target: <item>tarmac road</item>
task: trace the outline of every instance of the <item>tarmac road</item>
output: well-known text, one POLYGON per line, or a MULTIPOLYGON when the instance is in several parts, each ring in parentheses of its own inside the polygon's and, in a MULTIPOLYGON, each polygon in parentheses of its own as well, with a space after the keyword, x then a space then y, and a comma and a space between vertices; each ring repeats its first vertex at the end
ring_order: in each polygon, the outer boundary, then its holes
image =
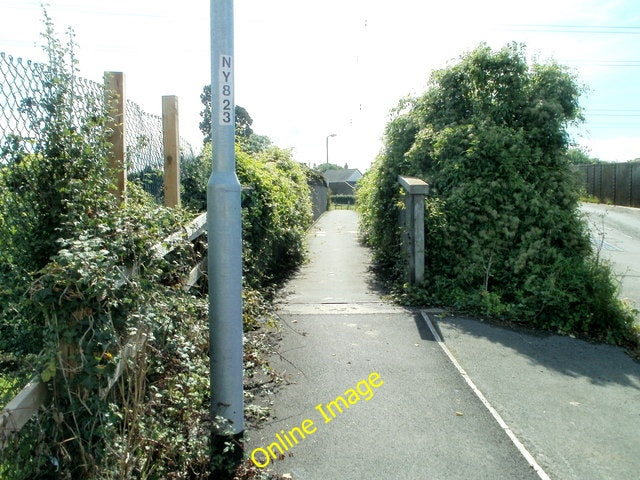
POLYGON ((611 262, 614 271, 619 277, 621 284, 620 297, 636 309, 640 309, 640 209, 635 208, 587 203, 582 203, 580 209, 590 229, 594 246, 599 249, 601 257, 611 262))

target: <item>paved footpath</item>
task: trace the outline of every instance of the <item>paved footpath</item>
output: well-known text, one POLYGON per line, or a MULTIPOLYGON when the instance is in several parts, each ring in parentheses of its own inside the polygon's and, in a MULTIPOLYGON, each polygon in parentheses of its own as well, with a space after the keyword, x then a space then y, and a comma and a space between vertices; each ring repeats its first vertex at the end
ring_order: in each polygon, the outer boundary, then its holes
POLYGON ((403 309, 382 300, 369 266, 369 253, 357 240, 357 214, 352 211, 331 211, 322 216, 309 233, 310 261, 288 285, 286 301, 281 310, 279 356, 273 357, 274 366, 285 373, 288 383, 276 391, 271 419, 258 430, 248 431, 247 450, 260 462, 267 463, 263 453, 271 449, 281 460, 270 459, 267 469, 290 474, 294 480, 409 479, 637 479, 640 471, 640 366, 618 349, 550 335, 532 335, 492 326, 479 320, 443 316, 439 312, 403 309))

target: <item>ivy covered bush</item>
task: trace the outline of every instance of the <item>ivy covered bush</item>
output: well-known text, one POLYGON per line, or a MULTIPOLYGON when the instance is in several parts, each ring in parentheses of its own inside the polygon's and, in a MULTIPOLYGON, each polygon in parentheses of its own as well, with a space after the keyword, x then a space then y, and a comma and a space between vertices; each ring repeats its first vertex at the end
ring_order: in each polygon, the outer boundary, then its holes
MULTIPOLYGON (((308 169, 293 159, 290 152, 271 145, 258 153, 249 153, 238 144, 236 148, 236 171, 242 187, 243 265, 246 286, 253 288, 267 287, 284 279, 304 258, 304 236, 312 220, 311 197, 307 181, 308 169)), ((211 144, 207 144, 199 158, 190 164, 182 173, 183 199, 185 205, 198 211, 206 211, 206 187, 211 171, 211 144)))
MULTIPOLYGON (((194 217, 192 211, 165 208, 131 182, 124 203, 114 195, 106 118, 99 99, 88 98, 74 89, 76 70, 72 35, 66 45, 58 41, 47 16, 46 49, 49 56, 39 98, 24 104, 33 132, 30 137, 9 137, 0 151, 0 385, 9 384, 4 378, 19 376, 18 389, 35 376, 47 386, 45 403, 0 454, 0 476, 3 480, 44 479, 207 479, 229 461, 222 453, 213 455, 209 443, 216 419, 210 417, 207 300, 194 290, 186 292, 180 282, 196 261, 191 243, 181 241, 170 255, 160 258, 153 247, 194 217)), ((245 330, 256 327, 265 308, 260 289, 283 276, 303 259, 303 234, 311 219, 305 173, 287 152, 271 149, 254 158, 238 151, 238 172, 247 188, 243 213, 246 248, 245 330)), ((271 374, 263 358, 265 346, 248 340, 245 349, 247 382, 257 370, 271 374)), ((199 188, 206 188, 207 175, 195 165, 186 171, 199 188)), ((194 207, 200 192, 187 187, 185 198, 194 207)), ((205 152, 200 165, 211 171, 204 158, 211 158, 205 152)), ((246 397, 253 395, 249 385, 246 397)))
POLYGON ((463 56, 457 64, 433 74, 428 90, 420 97, 402 100, 386 128, 385 148, 360 184, 359 201, 364 235, 384 273, 401 288, 406 300, 439 304, 556 331, 620 343, 630 340, 633 316, 617 298, 617 286, 608 266, 594 256, 586 227, 578 213, 578 193, 568 169, 566 154, 569 145, 568 124, 582 120, 578 100, 581 90, 573 75, 557 63, 528 65, 524 47, 512 44, 496 52, 484 45, 463 56), (396 179, 398 175, 423 177, 432 187, 426 202, 426 281, 418 287, 401 286, 404 263, 400 250, 401 235, 397 219, 403 196, 396 179))

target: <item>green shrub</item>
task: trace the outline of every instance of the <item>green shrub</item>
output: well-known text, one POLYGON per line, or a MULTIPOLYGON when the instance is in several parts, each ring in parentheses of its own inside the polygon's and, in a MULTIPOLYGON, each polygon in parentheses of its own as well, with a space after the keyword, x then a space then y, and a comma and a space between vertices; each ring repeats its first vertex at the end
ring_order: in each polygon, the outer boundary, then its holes
POLYGON ((76 68, 73 42, 63 46, 55 36, 51 20, 45 15, 48 65, 43 66, 43 78, 34 96, 38 99, 23 103, 22 108, 29 118, 32 132, 30 137, 13 136, 4 143, 0 153, 0 313, 0 349, 23 353, 36 352, 41 348, 40 324, 32 324, 24 321, 12 311, 13 299, 24 295, 24 289, 61 248, 59 238, 73 238, 78 224, 85 221, 96 221, 101 212, 110 211, 115 208, 116 200, 109 192, 112 176, 108 168, 109 145, 102 100, 74 91, 76 68), (77 111, 85 111, 87 115, 79 115, 77 111))
MULTIPOLYGON (((270 147, 260 153, 251 155, 237 147, 236 154, 237 175, 242 186, 243 244, 244 273, 247 286, 254 288, 265 286, 281 280, 300 264, 304 256, 304 236, 312 220, 310 195, 305 167, 292 159, 290 152, 274 147, 270 147)), ((206 210, 206 187, 211 171, 211 145, 207 143, 201 156, 184 170, 182 178, 184 190, 183 198, 185 205, 199 211, 206 210)))
POLYGON ((356 199, 355 195, 331 195, 330 200, 333 204, 340 205, 355 205, 356 201, 356 199))
MULTIPOLYGON (((137 184, 129 183, 126 202, 120 203, 110 191, 112 174, 107 166, 109 148, 104 114, 98 110, 85 119, 73 114, 75 102, 84 100, 75 89, 73 42, 63 48, 54 37, 51 22, 47 17, 50 62, 43 86, 42 109, 32 108, 33 138, 13 138, 3 146, 0 173, 0 380, 0 389, 12 388, 2 370, 25 358, 31 363, 18 372, 22 379, 38 374, 50 393, 40 409, 2 453, 0 479, 50 478, 123 479, 210 478, 212 468, 227 457, 211 454, 210 436, 218 419, 211 418, 209 400, 208 301, 184 292, 179 281, 193 265, 192 244, 181 244, 167 258, 157 258, 152 247, 193 217, 184 210, 163 208, 137 184)), ((239 153, 240 164, 256 195, 245 210, 246 230, 255 229, 250 241, 258 256, 247 261, 256 284, 272 279, 301 259, 304 228, 309 221, 308 195, 304 172, 285 151, 271 150, 258 160, 239 153), (261 225, 249 216, 254 206, 270 217, 261 225), (276 264, 280 255, 284 265, 276 264)), ((246 328, 254 328, 265 302, 256 290, 244 290, 246 328)), ((246 346, 252 361, 245 366, 249 378, 257 367, 267 369, 261 357, 264 347, 248 341, 246 346)))
POLYGON ((28 103, 23 106, 31 118, 33 134, 28 138, 13 137, 3 145, 0 179, 0 341, 1 369, 15 361, 22 374, 29 367, 28 377, 39 374, 51 393, 39 412, 2 453, 0 478, 148 478, 207 477, 209 466, 208 362, 206 304, 182 292, 175 281, 188 263, 180 260, 190 252, 181 248, 171 259, 156 259, 150 247, 187 220, 185 212, 161 207, 131 184, 126 204, 120 205, 110 190, 112 176, 107 165, 109 147, 103 112, 95 109, 86 118, 76 114, 78 101, 84 105, 101 104, 101 99, 84 98, 75 88, 75 68, 72 38, 66 47, 54 37, 51 21, 46 17, 49 64, 45 68, 39 104, 28 103), (127 359, 121 356, 126 340, 137 332, 141 333, 138 354, 127 359), (109 390, 106 386, 119 363, 124 372, 109 390), (132 276, 124 282, 122 272, 132 266, 132 276))
POLYGON ((578 100, 580 90, 574 78, 558 64, 528 66, 524 49, 513 44, 495 53, 484 45, 462 57, 458 64, 433 74, 428 91, 420 98, 403 100, 386 129, 385 149, 362 181, 358 196, 365 238, 374 249, 376 260, 399 286, 404 263, 401 253, 398 215, 403 206, 401 192, 396 180, 398 175, 420 176, 431 184, 431 194, 426 203, 426 284, 406 291, 410 297, 558 331, 610 341, 622 341, 629 337, 633 316, 618 300, 610 270, 593 256, 587 230, 577 213, 578 190, 569 169, 566 153, 568 143, 567 125, 580 119, 578 100))
MULTIPOLYGON (((127 204, 76 224, 74 236, 59 241, 60 249, 36 276, 26 292, 12 302, 14 317, 37 329, 41 352, 36 367, 52 393, 36 418, 29 423, 10 447, 0 467, 1 478, 165 478, 186 472, 207 474, 209 461, 208 434, 211 428, 206 401, 208 387, 207 303, 182 292, 176 282, 176 267, 184 263, 178 257, 171 260, 155 258, 151 247, 185 220, 184 212, 165 209, 130 184, 130 194, 127 204), (138 353, 126 360, 122 355, 127 340, 137 335, 138 353), (110 379, 121 361, 124 372, 110 389, 110 379), (128 280, 122 282, 122 274, 128 264, 136 266, 128 280)), ((176 255, 188 255, 186 249, 176 255)))

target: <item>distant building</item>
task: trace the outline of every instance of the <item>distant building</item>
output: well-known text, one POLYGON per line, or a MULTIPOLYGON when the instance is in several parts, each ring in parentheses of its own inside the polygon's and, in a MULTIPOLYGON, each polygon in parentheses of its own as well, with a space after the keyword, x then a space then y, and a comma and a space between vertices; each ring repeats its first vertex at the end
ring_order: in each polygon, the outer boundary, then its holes
POLYGON ((335 170, 328 170, 324 173, 324 177, 330 190, 332 195, 355 195, 355 188, 357 181, 364 175, 357 169, 337 169, 335 170))

